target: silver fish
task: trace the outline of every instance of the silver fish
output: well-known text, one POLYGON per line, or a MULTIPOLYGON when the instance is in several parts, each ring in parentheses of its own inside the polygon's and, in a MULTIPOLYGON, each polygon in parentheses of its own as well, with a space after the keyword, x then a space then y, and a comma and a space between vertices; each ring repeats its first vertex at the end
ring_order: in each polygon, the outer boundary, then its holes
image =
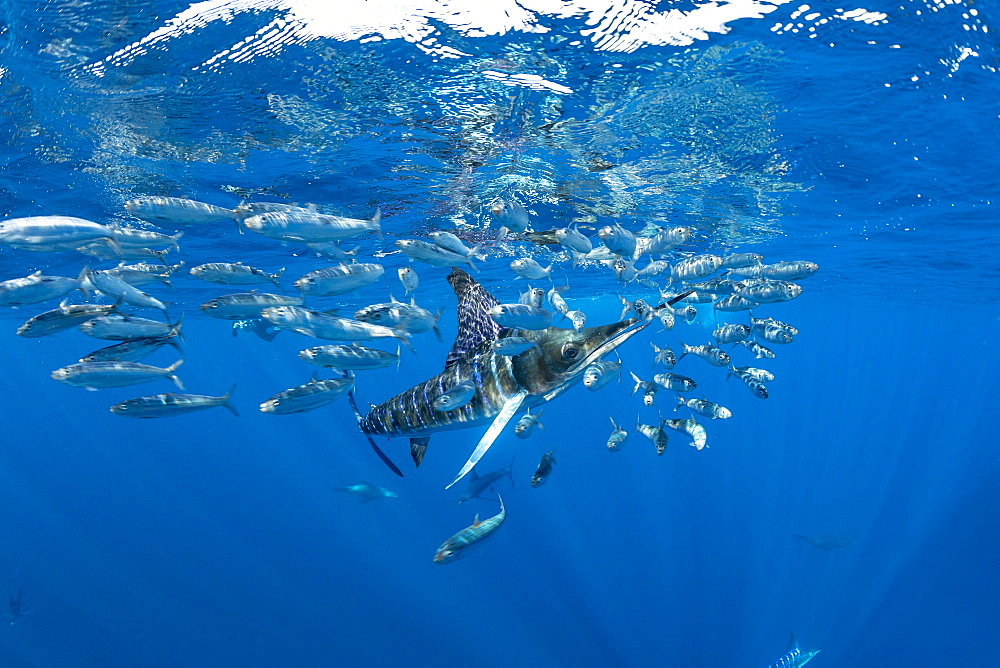
POLYGON ((307 247, 314 251, 320 256, 337 261, 345 261, 352 260, 360 248, 360 244, 349 250, 344 249, 340 246, 340 242, 316 242, 314 243, 305 243, 307 247))
POLYGON ((297 306, 303 303, 302 298, 266 293, 249 292, 226 295, 209 300, 200 306, 202 312, 212 317, 227 320, 244 320, 260 318, 262 310, 266 308, 280 306, 297 306))
POLYGON ((775 353, 755 340, 746 340, 738 342, 752 352, 756 357, 758 359, 772 359, 776 357, 775 353))
POLYGON ((703 426, 693 419, 666 419, 661 421, 661 427, 668 427, 692 437, 692 445, 698 450, 704 449, 707 443, 707 433, 703 426))
POLYGON ((669 271, 670 267, 669 263, 663 260, 653 260, 651 259, 648 265, 636 271, 636 276, 639 278, 649 278, 658 276, 669 271))
POLYGON ((765 265, 764 271, 762 275, 768 278, 781 279, 789 281, 793 281, 803 279, 811 276, 817 272, 819 268, 817 263, 806 261, 782 261, 769 265, 765 265))
POLYGON ((190 274, 201 280, 211 283, 229 285, 246 285, 270 283, 280 287, 279 279, 285 269, 283 268, 273 274, 237 262, 235 263, 207 263, 190 268, 190 274))
POLYGON ((551 278, 552 264, 547 268, 543 268, 538 262, 531 258, 520 258, 510 262, 510 267, 519 277, 531 280, 537 280, 545 278, 551 278))
POLYGON ((799 330, 790 324, 777 320, 772 317, 764 318, 755 318, 751 316, 751 326, 754 332, 760 333, 769 326, 777 327, 788 331, 792 336, 796 336, 799 334, 799 330))
POLYGON ((788 301, 797 297, 802 294, 802 287, 788 281, 768 279, 760 282, 748 284, 736 293, 743 297, 761 304, 788 301))
POLYGON ((117 276, 111 271, 100 271, 84 269, 84 280, 103 294, 116 301, 140 307, 155 308, 166 314, 166 306, 163 302, 131 285, 117 276))
POLYGON ((691 354, 704 360, 714 366, 722 367, 730 365, 730 356, 724 351, 710 343, 696 346, 690 346, 681 342, 682 352, 678 359, 682 359, 686 354, 691 354))
POLYGON ((537 330, 545 329, 551 326, 552 314, 544 309, 522 304, 498 304, 488 310, 488 315, 502 327, 514 329, 537 330))
POLYGON ((381 350, 353 345, 346 345, 334 344, 309 348, 300 352, 297 357, 315 365, 340 370, 369 370, 389 367, 399 363, 399 355, 381 350))
POLYGON ((109 272, 129 284, 138 287, 152 283, 160 283, 171 286, 169 278, 172 273, 181 267, 181 264, 173 265, 167 265, 144 263, 138 263, 131 265, 127 265, 123 262, 109 272))
POLYGON ((528 438, 535 427, 539 429, 544 429, 543 424, 538 420, 544 411, 541 410, 534 414, 527 412, 517 423, 514 428, 515 434, 518 438, 524 439, 528 438))
POLYGON ((643 390, 643 402, 645 406, 650 406, 654 403, 656 395, 659 389, 657 383, 653 381, 642 381, 634 372, 630 372, 635 385, 631 394, 634 395, 638 390, 643 390))
POLYGON ((480 260, 484 260, 487 258, 480 251, 478 246, 472 249, 468 248, 458 237, 451 233, 443 231, 436 231, 428 234, 428 235, 436 245, 464 257, 474 257, 480 260))
POLYGON ((126 227, 111 227, 114 239, 122 249, 168 247, 179 248, 178 240, 183 236, 183 232, 170 235, 160 232, 138 228, 126 227))
POLYGON ((760 265, 763 260, 763 256, 755 253, 738 253, 725 256, 722 260, 721 268, 731 269, 747 267, 760 265))
POLYGON ((623 448, 624 443, 628 436, 628 432, 617 425, 613 418, 609 418, 613 426, 613 430, 607 441, 607 447, 610 452, 618 452, 623 448))
POLYGON ((560 244, 570 250, 585 254, 589 253, 594 249, 591 240, 580 232, 575 228, 560 228, 555 230, 556 237, 560 244))
POLYGON ((771 343, 784 344, 789 344, 793 342, 794 338, 793 334, 786 328, 775 324, 769 324, 757 331, 757 335, 761 338, 771 343))
POLYGON ((84 362, 71 365, 55 370, 50 374, 53 379, 68 385, 93 390, 125 386, 143 383, 162 378, 170 380, 183 390, 183 385, 174 372, 184 361, 179 360, 168 367, 162 368, 133 362, 119 361, 84 362))
POLYGON ((792 633, 790 641, 785 653, 775 662, 769 665, 767 668, 800 668, 810 661, 810 660, 822 650, 812 650, 804 651, 800 650, 794 633, 792 633))
POLYGON ((357 236, 369 232, 374 232, 381 238, 381 212, 377 210, 372 219, 362 220, 322 214, 311 211, 274 211, 247 217, 242 223, 245 228, 262 235, 279 240, 306 243, 334 242, 357 236))
POLYGON ((611 263, 611 268, 617 280, 622 283, 628 283, 636 278, 637 273, 634 267, 633 263, 623 257, 615 259, 611 263))
POLYGON ((408 334, 404 331, 310 310, 296 306, 265 307, 261 312, 261 316, 266 320, 281 328, 317 338, 330 340, 353 341, 371 340, 381 338, 395 338, 412 350, 408 334))
POLYGON ((179 335, 183 316, 175 323, 162 322, 119 313, 110 314, 89 319, 79 326, 79 330, 91 337, 107 340, 126 341, 144 338, 179 335))
POLYGON ((650 440, 656 449, 657 455, 663 455, 668 445, 669 438, 662 428, 662 419, 660 425, 656 426, 640 423, 637 418, 636 429, 650 440))
POLYGON ((583 311, 577 310, 568 311, 565 315, 571 322, 575 331, 579 333, 583 330, 586 324, 586 315, 583 311))
POLYGON ((674 248, 687 242, 695 231, 692 228, 684 226, 675 226, 675 227, 663 229, 653 237, 648 237, 640 239, 639 252, 654 255, 660 255, 666 253, 674 248))
POLYGON ((545 484, 553 470, 556 461, 554 457, 555 449, 542 455, 538 465, 531 479, 531 486, 536 488, 545 484))
POLYGON ((515 200, 511 198, 509 199, 499 199, 492 204, 491 211, 500 225, 506 228, 512 232, 519 233, 525 232, 529 224, 529 215, 525 207, 515 200))
POLYGON ((690 281, 699 279, 707 276, 718 270, 721 266, 722 258, 716 255, 710 254, 703 254, 686 258, 678 262, 671 267, 671 278, 676 281, 690 281))
POLYGON ((80 359, 80 363, 93 362, 119 361, 128 362, 138 362, 147 357, 164 345, 170 345, 180 352, 180 347, 175 340, 176 335, 168 335, 135 339, 126 341, 100 349, 89 354, 80 359))
POLYGON ((692 322, 697 318, 698 312, 694 306, 688 304, 686 305, 672 308, 675 317, 684 319, 688 323, 692 322))
POLYGON ((696 382, 690 378, 679 374, 671 373, 662 373, 653 376, 653 381, 658 385, 666 389, 677 392, 686 392, 694 390, 697 386, 696 382))
POLYGON ((405 239, 395 241, 395 246, 408 258, 438 267, 468 264, 472 270, 476 268, 470 257, 464 256, 431 243, 412 239, 405 239))
POLYGON ((685 406, 694 412, 705 417, 716 419, 727 419, 733 415, 728 408, 704 399, 685 399, 679 396, 677 407, 685 406))
POLYGON ((530 306, 537 308, 541 308, 545 298, 545 291, 540 288, 533 288, 529 287, 527 290, 519 295, 518 303, 530 306))
POLYGON ((171 225, 197 225, 236 220, 237 216, 235 210, 224 208, 194 200, 172 197, 149 196, 132 199, 125 203, 125 209, 137 217, 148 222, 171 225))
POLYGON ((307 273, 294 282, 294 286, 304 295, 310 295, 315 297, 339 295, 348 293, 375 282, 384 275, 384 268, 378 263, 355 263, 353 264, 343 264, 307 273))
POLYGON ((743 341, 749 337, 751 333, 750 326, 740 323, 727 323, 720 326, 713 330, 712 335, 716 340, 719 345, 731 343, 737 343, 743 341))
POLYGON ((79 279, 57 276, 43 276, 40 270, 26 277, 7 280, 0 282, 0 306, 10 307, 33 304, 60 298, 81 287, 79 279))
POLYGON ((561 294, 562 291, 566 290, 569 286, 554 286, 547 292, 547 298, 554 311, 559 313, 565 317, 569 312, 569 308, 561 294))
POLYGON ((752 309, 760 305, 756 302, 748 299, 738 294, 731 294, 717 300, 712 304, 715 310, 727 312, 734 312, 752 309))
POLYGON ((451 411, 462 407, 469 403, 476 393, 477 389, 475 383, 470 380, 463 380, 441 393, 433 400, 432 405, 435 410, 443 412, 451 411))
POLYGON ((110 246, 100 242, 91 242, 75 248, 76 251, 89 256, 105 260, 136 260, 155 259, 165 264, 165 259, 171 249, 157 250, 142 247, 138 248, 123 248, 116 246, 110 246))
POLYGON ((111 412, 123 417, 143 419, 170 417, 200 411, 219 406, 225 407, 235 415, 239 415, 235 407, 229 402, 235 386, 233 386, 226 394, 220 397, 171 393, 140 397, 124 401, 111 407, 111 412))
POLYGON ((445 541, 438 549, 433 558, 434 563, 444 564, 453 562, 464 557, 473 546, 477 546, 485 539, 497 531, 504 521, 506 516, 505 509, 500 497, 500 513, 480 523, 478 513, 472 525, 460 531, 445 541))
POLYGON ((616 224, 602 227, 598 231, 598 235, 606 247, 612 252, 617 255, 628 258, 632 258, 635 254, 637 244, 635 235, 633 234, 616 223, 616 224))
POLYGON ((612 361, 598 361, 590 364, 583 372, 583 383, 586 388, 591 391, 598 391, 612 381, 620 377, 621 369, 621 363, 612 361))
POLYGON ((752 378, 760 382, 772 382, 775 378, 773 373, 764 369, 747 366, 740 367, 730 367, 730 371, 731 375, 736 375, 740 377, 745 376, 752 378))
POLYGON ((352 377, 323 380, 314 380, 299 386, 282 391, 260 404, 260 411, 266 413, 280 415, 304 412, 315 409, 330 403, 344 396, 354 387, 355 379, 352 377))
POLYGON ((103 305, 87 304, 71 305, 63 304, 57 308, 32 317, 18 328, 17 335, 24 337, 41 337, 69 329, 94 318, 110 314, 116 309, 116 305, 103 305))
POLYGON ((399 267, 397 270, 398 277, 407 295, 408 294, 413 293, 417 288, 419 284, 419 278, 416 271, 409 267, 399 267))
POLYGON ((755 397, 762 399, 767 399, 769 394, 765 384, 756 378, 753 373, 747 372, 747 367, 736 368, 731 367, 731 375, 734 375, 741 379, 755 397))
POLYGON ((14 248, 38 252, 56 252, 76 249, 89 243, 100 243, 109 245, 116 250, 120 250, 111 228, 85 219, 65 216, 32 216, 34 217, 12 218, 0 221, 0 244, 14 248))
POLYGON ((653 368, 655 368, 657 364, 661 364, 668 370, 673 369, 677 361, 675 354, 669 346, 664 346, 661 350, 655 343, 651 342, 650 343, 654 351, 654 357, 653 368))
POLYGON ((246 218, 251 216, 274 212, 299 213, 314 213, 316 210, 315 206, 302 207, 294 204, 275 202, 243 202, 235 208, 236 215, 241 218, 246 218))
POLYGON ((355 312, 354 317, 359 321, 374 324, 405 329, 409 334, 417 334, 432 330, 440 337, 440 333, 437 327, 441 314, 440 310, 435 314, 417 305, 413 298, 409 304, 400 302, 391 297, 391 302, 367 306, 355 312))
POLYGON ((676 319, 674 311, 668 307, 656 309, 656 317, 659 319, 665 330, 672 330, 675 325, 676 319))

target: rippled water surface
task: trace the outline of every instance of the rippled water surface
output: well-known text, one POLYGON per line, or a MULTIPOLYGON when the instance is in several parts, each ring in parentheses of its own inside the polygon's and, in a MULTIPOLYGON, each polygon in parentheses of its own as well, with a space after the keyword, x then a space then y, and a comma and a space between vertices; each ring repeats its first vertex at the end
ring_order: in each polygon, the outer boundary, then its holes
MULTIPOLYGON (((757 312, 793 322, 803 333, 766 365, 778 376, 765 403, 698 359, 677 364, 735 416, 709 424, 709 448, 698 452, 677 434, 663 458, 636 432, 621 453, 607 453, 608 416, 625 426, 683 415, 663 390, 655 408, 643 408, 627 374, 650 377, 651 343, 705 343, 717 322, 747 319, 701 307, 697 321, 663 333, 657 325, 622 347, 623 379, 595 394, 577 387, 545 409, 543 430, 525 441, 502 435, 484 467, 514 466, 515 488, 501 481, 509 519, 488 545, 458 564, 433 564, 435 547, 496 503, 454 504, 458 494, 443 491, 484 429, 436 435, 419 470, 412 468, 403 438, 382 443, 407 476, 399 480, 373 456, 344 400, 301 416, 264 416, 256 404, 312 373, 295 355, 317 341, 286 332, 269 344, 202 314, 198 304, 230 290, 178 273, 168 287, 149 286, 185 324, 183 380, 189 390, 218 395, 235 382, 239 419, 220 410, 166 420, 124 421, 106 408, 129 397, 170 391, 168 383, 90 392, 53 382, 48 374, 102 344, 73 331, 37 340, 15 336, 17 325, 55 303, 2 309, 4 435, 0 454, 0 582, 23 593, 23 611, 0 640, 4 665, 591 665, 762 666, 778 659, 792 630, 818 666, 992 665, 995 655, 998 457, 990 407, 997 389, 1000 282, 997 161, 1000 124, 996 3, 925 1, 838 5, 764 1, 698 2, 208 0, 201 2, 7 2, 0 17, 0 216, 63 215, 153 229, 124 210, 126 200, 153 195, 189 198, 232 209, 244 201, 284 202, 361 220, 381 211, 383 233, 345 242, 359 260, 383 262, 387 278, 346 296, 310 301, 312 308, 348 311, 401 294, 395 241, 446 229, 490 252, 474 276, 502 301, 515 301, 526 281, 514 279, 509 261, 529 254, 543 264, 594 325, 619 318, 620 297, 658 300, 655 288, 620 282, 599 262, 576 266, 562 249, 516 236, 500 247, 491 206, 502 197, 518 199, 538 232, 574 224, 589 235, 613 222, 642 235, 673 224, 691 226, 695 235, 666 259, 701 253, 759 252, 768 260, 812 260, 821 265, 799 298, 757 312), (400 498, 360 505, 330 489, 364 480, 391 488, 400 498), (527 484, 540 454, 557 450, 552 481, 537 490, 527 484), (792 535, 846 539, 825 550, 792 535)), ((167 262, 241 261, 293 279, 330 263, 304 248, 225 225, 167 226, 185 234, 167 262)), ((439 372, 457 326, 446 269, 417 264, 420 305, 442 313, 441 339, 421 333, 399 367, 359 376, 359 399, 377 403, 439 372)), ((0 246, 0 281, 34 272, 68 276, 115 265, 71 252, 37 253, 0 246)))

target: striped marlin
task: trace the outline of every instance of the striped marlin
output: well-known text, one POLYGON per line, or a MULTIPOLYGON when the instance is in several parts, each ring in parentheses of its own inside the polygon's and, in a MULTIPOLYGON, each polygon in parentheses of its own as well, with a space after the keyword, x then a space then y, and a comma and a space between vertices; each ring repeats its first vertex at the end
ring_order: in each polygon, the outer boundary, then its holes
POLYGON ((769 665, 768 668, 799 668, 809 662, 809 661, 822 650, 814 650, 802 651, 799 647, 794 633, 792 633, 788 647, 785 654, 780 657, 777 661, 769 665))
POLYGON ((411 455, 417 465, 422 461, 431 434, 440 431, 490 425, 471 456, 448 488, 466 475, 486 452, 514 415, 542 405, 561 395, 581 379, 585 368, 646 327, 654 316, 649 309, 637 317, 602 326, 585 328, 580 331, 555 327, 533 331, 501 328, 487 313, 499 301, 464 271, 454 267, 447 279, 458 297, 459 332, 442 372, 371 409, 367 416, 359 417, 359 425, 383 460, 401 475, 371 440, 372 435, 410 438, 411 455), (468 403, 449 411, 434 411, 433 402, 440 395, 464 380, 473 380, 476 392, 468 403), (534 347, 512 357, 494 352, 493 341, 509 336, 520 336, 536 343, 534 347))

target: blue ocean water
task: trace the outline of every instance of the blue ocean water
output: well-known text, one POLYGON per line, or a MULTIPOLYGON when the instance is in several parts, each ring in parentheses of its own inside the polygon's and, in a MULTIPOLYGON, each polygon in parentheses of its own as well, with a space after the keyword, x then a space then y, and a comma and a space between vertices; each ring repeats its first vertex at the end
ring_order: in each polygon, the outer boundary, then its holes
MULTIPOLYGON (((484 429, 437 434, 415 470, 404 438, 380 442, 406 475, 398 479, 373 455, 345 401, 295 416, 264 415, 256 405, 280 390, 306 382, 313 371, 295 353, 320 342, 289 332, 268 343, 201 314, 198 304, 232 290, 177 273, 172 285, 147 288, 185 318, 181 377, 190 392, 218 395, 234 384, 239 419, 221 409, 161 420, 123 420, 107 407, 131 397, 173 390, 168 382, 90 392, 51 381, 50 372, 105 344, 73 331, 33 340, 15 336, 17 325, 54 303, 0 312, 4 429, 0 457, 0 580, 29 612, 0 631, 0 665, 187 665, 765 666, 782 655, 792 630, 819 667, 1000 665, 995 646, 1000 458, 993 426, 999 369, 998 68, 996 3, 928 1, 809 5, 780 2, 342 2, 209 0, 202 2, 6 2, 1 16, 2 217, 65 215, 147 228, 122 207, 131 198, 154 195, 190 198, 230 208, 248 200, 314 204, 324 212, 364 219, 381 209, 385 240, 360 236, 357 257, 384 263, 387 278, 344 297, 309 303, 349 311, 402 294, 394 270, 408 264, 392 243, 443 228, 484 243, 497 235, 489 204, 513 196, 529 208, 534 229, 617 223, 636 233, 655 225, 691 225, 695 238, 674 254, 758 252, 767 260, 812 260, 821 266, 797 299, 756 311, 794 324, 802 333, 764 365, 776 375, 765 402, 702 361, 687 356, 676 367, 734 416, 706 424, 709 448, 697 451, 678 433, 661 458, 633 426, 679 415, 664 390, 653 409, 643 407, 626 374, 652 375, 650 344, 705 343, 716 321, 746 322, 746 314, 700 314, 667 333, 656 323, 619 349, 626 375, 597 393, 577 387, 545 408, 542 430, 523 442, 507 430, 483 461, 485 470, 514 464, 514 484, 499 482, 508 520, 481 549, 451 565, 431 561, 438 544, 499 506, 486 500, 455 504, 462 488, 444 491, 484 429), (399 497, 365 505, 332 489, 364 481, 387 487, 399 497), (527 484, 541 454, 554 449, 558 464, 545 487, 527 484), (632 433, 621 452, 607 452, 610 416, 632 433), (844 537, 846 545, 822 551, 795 535, 844 537)), ((571 287, 565 298, 595 325, 619 319, 619 297, 656 299, 656 292, 634 283, 622 286, 604 266, 576 267, 548 247, 516 239, 481 263, 475 277, 502 301, 514 301, 525 283, 508 269, 513 257, 531 254, 571 287)), ((419 304, 442 313, 440 338, 421 333, 398 367, 359 375, 358 399, 377 403, 439 372, 456 332, 455 303, 442 269, 416 263, 419 304)), ((168 262, 240 261, 293 278, 331 263, 300 247, 230 227, 188 227, 168 262)), ((43 254, 1 247, 0 279, 113 267, 73 252, 43 254)), ((177 358, 167 349, 150 360, 165 365, 177 358)))

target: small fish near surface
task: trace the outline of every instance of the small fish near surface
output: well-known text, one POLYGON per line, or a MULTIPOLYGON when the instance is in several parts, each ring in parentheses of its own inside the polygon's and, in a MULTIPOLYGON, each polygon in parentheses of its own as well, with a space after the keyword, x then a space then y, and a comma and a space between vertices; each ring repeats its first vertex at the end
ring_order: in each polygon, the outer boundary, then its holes
POLYGON ((437 267, 452 266, 460 264, 466 264, 475 271, 476 268, 470 257, 461 255, 450 250, 441 247, 435 244, 413 239, 404 239, 395 241, 395 246, 410 259, 425 263, 437 267))
POLYGON ((777 660, 773 663, 769 664, 767 668, 800 668, 805 665, 817 654, 823 650, 814 650, 802 651, 799 646, 794 633, 792 633, 786 652, 777 660))
POLYGON ((111 407, 110 410, 117 415, 129 418, 146 419, 178 416, 209 409, 215 407, 225 407, 236 416, 240 415, 230 401, 235 385, 224 395, 219 397, 200 395, 169 393, 135 398, 124 401, 111 407))
POLYGON ((0 246, 8 246, 12 248, 40 252, 54 252, 74 250, 89 243, 105 243, 118 253, 122 249, 115 240, 112 228, 84 219, 73 217, 72 216, 38 216, 6 219, 0 222, 0 246))
POLYGON ((236 211, 194 200, 172 197, 148 196, 132 199, 125 203, 125 209, 134 216, 151 223, 170 225, 199 225, 230 221, 235 221, 237 217, 236 211))
POLYGON ((263 309, 271 307, 284 306, 300 306, 303 302, 302 298, 267 293, 250 292, 225 295, 211 299, 200 306, 200 310, 205 314, 211 317, 227 320, 246 320, 260 318, 263 309))
POLYGON ((180 389, 184 389, 180 380, 174 373, 184 360, 179 360, 168 367, 163 368, 132 362, 117 361, 85 362, 75 364, 55 370, 51 374, 52 378, 67 385, 93 390, 126 386, 148 382, 162 378, 170 380, 180 389))
POLYGON ((397 270, 397 274, 401 284, 404 289, 406 294, 411 294, 419 287, 419 277, 416 271, 410 267, 399 267, 397 270))
POLYGON ((322 380, 315 380, 278 393, 260 404, 260 411, 268 414, 281 415, 306 412, 328 404, 344 396, 354 387, 355 379, 351 377, 322 380))
POLYGON ((493 342, 492 349, 498 354, 505 356, 515 356, 533 348, 537 348, 538 344, 534 341, 518 336, 509 336, 500 338, 493 342))
POLYGON ((419 334, 432 329, 440 341, 440 333, 438 326, 441 314, 441 309, 435 314, 417 305, 415 299, 411 298, 411 302, 407 303, 398 301, 390 296, 390 302, 371 305, 357 310, 353 316, 359 321, 394 328, 402 328, 410 334, 419 334))
POLYGON ((519 233, 525 232, 529 224, 529 215, 527 209, 516 200, 512 198, 497 199, 491 206, 491 211, 499 224, 512 232, 519 233))
POLYGON ((371 231, 381 237, 381 212, 377 210, 372 219, 354 219, 322 214, 313 211, 301 210, 299 211, 273 211, 255 215, 245 218, 242 223, 243 227, 254 232, 277 240, 306 243, 335 242, 354 237, 371 231))
POLYGON ((261 312, 262 317, 278 327, 312 337, 329 340, 352 341, 371 340, 381 338, 395 338, 412 350, 407 332, 401 329, 394 329, 294 306, 265 307, 261 312))
POLYGON ((722 367, 728 366, 730 362, 730 356, 724 351, 710 343, 696 346, 690 346, 681 342, 683 352, 679 356, 678 360, 689 354, 691 354, 704 360, 713 366, 722 367))
POLYGON ((0 282, 0 306, 11 307, 34 304, 64 297, 74 290, 81 289, 81 280, 59 276, 44 276, 41 271, 37 271, 26 277, 12 279, 0 282))
POLYGON ((552 313, 544 309, 524 304, 498 304, 487 311, 489 316, 501 326, 509 329, 544 330, 550 327, 552 323, 552 313))
POLYGON ((688 399, 678 396, 677 408, 685 406, 694 413, 713 419, 727 419, 731 417, 732 413, 728 408, 704 399, 688 399))
POLYGON ((544 268, 536 261, 530 258, 519 258, 510 263, 511 268, 519 278, 531 280, 537 280, 545 278, 551 278, 551 272, 553 265, 550 264, 549 268, 544 268))
POLYGON ((399 498, 397 493, 382 487, 367 482, 364 482, 353 485, 333 488, 333 491, 345 493, 352 495, 359 498, 361 503, 369 503, 375 501, 394 498, 399 498))
POLYGON ((114 361, 137 362, 149 356, 164 345, 169 345, 179 352, 180 348, 176 341, 176 333, 162 336, 155 336, 128 340, 100 349, 89 354, 80 359, 81 363, 91 362, 114 361))
POLYGON ((79 325, 80 331, 89 336, 105 340, 126 341, 155 337, 180 337, 183 315, 174 323, 164 322, 118 313, 111 313, 107 315, 90 318, 79 325))
POLYGON ((553 470, 556 461, 554 457, 555 449, 542 455, 538 465, 531 479, 531 486, 536 488, 545 484, 553 470))
POLYGON ((483 540, 496 532, 504 522, 506 515, 502 499, 498 496, 500 503, 500 512, 496 515, 481 522, 477 513, 472 525, 460 531, 445 541, 438 549, 433 558, 433 562, 441 564, 451 563, 465 557, 472 548, 481 544, 483 540))

